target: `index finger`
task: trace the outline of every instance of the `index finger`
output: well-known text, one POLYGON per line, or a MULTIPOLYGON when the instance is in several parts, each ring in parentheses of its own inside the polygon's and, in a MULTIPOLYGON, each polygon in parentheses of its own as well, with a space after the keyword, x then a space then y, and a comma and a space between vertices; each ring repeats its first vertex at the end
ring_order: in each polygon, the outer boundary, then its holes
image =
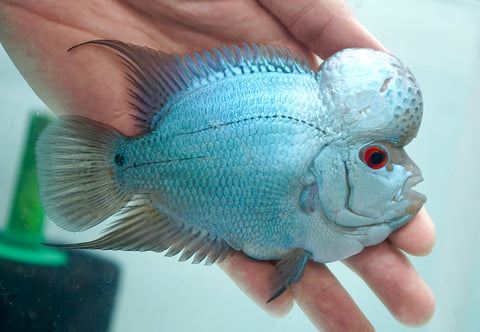
POLYGON ((436 234, 435 231, 435 227, 426 209, 423 207, 412 220, 401 228, 390 235, 389 240, 399 248, 410 254, 418 256, 423 256, 429 254, 433 248, 435 241, 436 234))
POLYGON ((260 3, 286 27, 293 36, 312 51, 324 59, 341 49, 353 47, 366 47, 386 51, 385 47, 357 20, 346 3, 340 0, 306 0, 290 1, 268 0, 260 0, 260 3))

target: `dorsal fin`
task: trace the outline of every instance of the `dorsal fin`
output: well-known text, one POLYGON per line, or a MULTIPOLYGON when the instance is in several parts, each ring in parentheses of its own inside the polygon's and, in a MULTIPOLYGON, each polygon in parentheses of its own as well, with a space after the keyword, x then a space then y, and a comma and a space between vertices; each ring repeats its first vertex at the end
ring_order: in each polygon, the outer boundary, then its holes
POLYGON ((128 69, 127 77, 132 85, 129 90, 131 98, 129 104, 134 108, 138 126, 147 131, 153 129, 156 125, 166 114, 169 108, 165 106, 190 88, 197 88, 227 77, 259 72, 308 73, 312 71, 306 58, 279 46, 268 45, 246 44, 239 46, 225 46, 184 55, 169 54, 149 48, 126 43, 114 40, 94 40, 74 46, 70 50, 85 44, 97 44, 106 46, 116 50, 128 69))

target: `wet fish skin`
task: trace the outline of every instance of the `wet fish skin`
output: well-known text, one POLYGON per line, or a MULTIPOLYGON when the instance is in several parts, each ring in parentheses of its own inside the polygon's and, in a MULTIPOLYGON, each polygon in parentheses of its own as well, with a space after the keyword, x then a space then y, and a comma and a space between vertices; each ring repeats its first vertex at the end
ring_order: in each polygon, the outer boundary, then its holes
POLYGON ((78 248, 167 251, 168 256, 182 252, 181 261, 193 257, 194 263, 222 261, 231 250, 240 250, 256 260, 280 260, 272 291, 272 301, 291 284, 298 282, 308 261, 327 262, 343 259, 359 252, 366 246, 377 244, 412 218, 424 203, 425 197, 410 188, 422 179, 420 171, 402 148, 416 135, 420 124, 423 106, 419 87, 409 70, 397 58, 382 52, 365 49, 348 49, 331 56, 315 73, 304 58, 279 47, 253 44, 227 47, 186 55, 171 55, 118 41, 101 40, 84 43, 104 45, 115 50, 128 69, 133 114, 144 133, 128 139, 109 126, 76 116, 60 116, 43 132, 37 145, 37 156, 40 197, 48 216, 63 228, 73 231, 88 229, 116 213, 120 215, 107 234, 98 240, 68 246, 78 248))

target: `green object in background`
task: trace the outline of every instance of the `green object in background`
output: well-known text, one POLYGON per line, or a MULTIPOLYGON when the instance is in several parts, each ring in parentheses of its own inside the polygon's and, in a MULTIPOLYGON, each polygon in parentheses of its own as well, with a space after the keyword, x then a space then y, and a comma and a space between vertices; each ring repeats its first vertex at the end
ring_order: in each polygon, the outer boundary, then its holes
POLYGON ((55 248, 40 244, 45 241, 42 232, 44 213, 38 199, 37 184, 35 170, 35 144, 40 132, 50 122, 50 116, 36 114, 31 116, 29 132, 25 144, 23 159, 20 167, 9 218, 6 228, 0 235, 0 326, 0 331, 22 331, 55 332, 72 331, 107 332, 109 325, 119 279, 120 271, 117 265, 103 258, 85 252, 55 248))
POLYGON ((67 263, 67 256, 64 251, 40 244, 45 240, 42 233, 43 223, 45 215, 38 199, 38 190, 35 169, 35 143, 40 133, 50 121, 50 116, 43 114, 32 114, 30 121, 30 125, 18 176, 8 222, 5 230, 0 233, 0 257, 11 260, 24 263, 40 265, 63 265, 67 263))

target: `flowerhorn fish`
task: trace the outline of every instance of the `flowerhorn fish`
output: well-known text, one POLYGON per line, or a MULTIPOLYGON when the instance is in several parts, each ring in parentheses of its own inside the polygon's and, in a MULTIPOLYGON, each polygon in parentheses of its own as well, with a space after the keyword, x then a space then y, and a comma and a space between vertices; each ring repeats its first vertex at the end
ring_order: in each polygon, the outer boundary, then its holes
POLYGON ((112 40, 96 40, 77 45, 96 44, 112 48, 126 66, 132 113, 143 134, 133 137, 125 137, 110 126, 77 116, 62 116, 55 119, 41 134, 36 148, 40 199, 49 217, 62 228, 71 231, 87 230, 115 214, 117 219, 98 240, 66 246, 80 248, 167 252, 167 257, 181 253, 180 262, 193 257, 193 263, 222 261, 233 250, 241 251, 255 260, 277 260, 270 301, 276 298, 290 285, 299 281, 309 260, 324 263, 346 258, 382 241, 412 218, 425 202, 425 197, 411 188, 423 180, 420 170, 402 149, 417 135, 423 108, 421 92, 411 72, 393 55, 370 49, 345 49, 328 58, 317 71, 313 71, 304 57, 279 46, 248 44, 241 46, 222 47, 191 54, 173 55, 147 48, 112 40))

